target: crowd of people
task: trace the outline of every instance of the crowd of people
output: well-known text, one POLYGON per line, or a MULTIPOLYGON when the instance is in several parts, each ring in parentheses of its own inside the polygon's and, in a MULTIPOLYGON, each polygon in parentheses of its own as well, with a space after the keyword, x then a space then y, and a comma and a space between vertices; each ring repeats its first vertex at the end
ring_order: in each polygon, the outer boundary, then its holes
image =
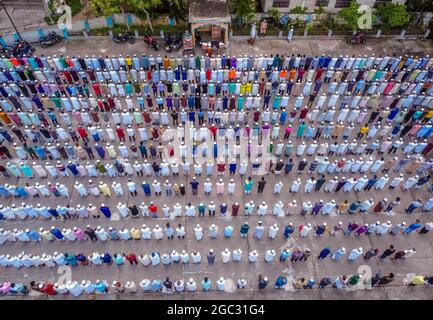
MULTIPOLYGON (((165 266, 172 264, 187 264, 191 261, 196 264, 201 263, 202 257, 200 251, 192 251, 190 254, 184 250, 180 252, 173 250, 168 253, 160 253, 154 250, 150 254, 120 253, 113 253, 105 252, 103 253, 93 252, 88 256, 82 253, 77 254, 56 252, 52 254, 32 255, 23 252, 16 256, 4 255, 0 255, 0 265, 4 267, 12 267, 16 268, 27 267, 54 267, 66 265, 72 266, 103 265, 110 265, 114 264, 118 266, 122 265, 127 261, 132 265, 157 266, 161 264, 165 266)), ((378 248, 369 249, 365 253, 362 247, 355 248, 346 252, 346 247, 342 247, 334 251, 328 246, 321 250, 317 258, 319 260, 324 260, 328 255, 334 261, 338 261, 347 254, 347 259, 350 263, 362 257, 365 261, 377 255, 382 261, 396 253, 390 260, 407 260, 417 252, 415 248, 396 251, 393 245, 381 252, 378 248)), ((307 261, 312 254, 310 248, 300 249, 302 248, 292 249, 285 247, 279 254, 279 262, 285 262, 289 260, 292 262, 303 261, 307 261)), ((277 253, 275 249, 268 249, 263 254, 254 249, 248 253, 248 262, 253 263, 257 262, 261 254, 264 262, 273 263, 277 253)), ((243 250, 239 248, 232 250, 225 248, 221 253, 221 263, 240 262, 243 254, 243 250)), ((206 255, 207 261, 210 265, 214 263, 217 255, 211 248, 206 255)))
MULTIPOLYGON (((76 281, 70 280, 64 284, 47 281, 31 281, 28 286, 21 283, 7 282, 3 282, 0 286, 0 294, 5 295, 26 295, 31 291, 51 296, 58 295, 71 295, 77 297, 85 295, 92 297, 102 294, 110 294, 161 293, 171 294, 175 293, 200 291, 204 292, 215 291, 233 292, 247 288, 248 283, 245 278, 239 278, 236 282, 231 279, 226 279, 223 277, 218 277, 214 286, 211 278, 205 277, 197 283, 193 278, 172 281, 169 276, 162 279, 156 279, 150 280, 146 278, 140 281, 137 286, 134 281, 123 281, 115 280, 110 283, 106 280, 97 280, 93 282, 88 280, 76 281)), ((273 285, 273 289, 282 289, 290 287, 295 290, 306 289, 322 289, 328 287, 339 289, 382 287, 394 282, 395 276, 393 273, 385 275, 378 273, 368 279, 362 273, 357 273, 349 276, 343 275, 334 278, 326 277, 317 280, 313 278, 303 278, 291 279, 284 275, 279 275, 276 279, 273 285)), ((411 287, 419 285, 429 286, 433 284, 433 276, 417 275, 412 276, 407 282, 407 285, 411 287)), ((254 288, 260 291, 270 287, 268 278, 260 274, 254 288)))
MULTIPOLYGON (((373 235, 391 237, 397 234, 426 234, 433 228, 433 224, 410 216, 411 222, 363 222, 362 215, 371 213, 391 216, 395 211, 408 213, 433 211, 433 198, 423 195, 433 191, 431 151, 433 147, 433 59, 428 56, 325 56, 289 55, 156 57, 144 55, 84 57, 45 56, 0 58, 0 198, 11 203, 0 204, 0 221, 15 220, 26 225, 8 229, 6 223, 0 230, 0 244, 6 246, 14 242, 105 241, 175 238, 183 239, 187 233, 182 223, 163 222, 165 226, 122 228, 65 227, 57 226, 34 228, 29 219, 65 220, 119 216, 125 219, 132 217, 170 218, 216 216, 246 218, 251 215, 281 217, 285 219, 295 214, 306 215, 311 221, 296 226, 290 222, 251 226, 245 221, 237 233, 232 225, 197 225, 188 231, 198 241, 206 238, 230 238, 235 233, 242 237, 289 239, 293 235, 306 238, 311 231, 316 236, 343 234, 347 236, 373 235), (355 215, 345 227, 341 221, 332 226, 312 220, 317 215, 355 215), (276 195, 302 193, 302 201, 287 199, 267 202, 259 198, 265 193, 276 195), (241 194, 258 196, 256 200, 240 202, 223 198, 241 194), (175 205, 159 204, 166 197, 177 197, 175 205), (116 206, 99 202, 112 197, 120 198, 116 206), (401 194, 388 198, 379 192, 401 190, 401 194), (403 206, 404 193, 411 191, 411 200, 403 206), (68 200, 77 194, 80 202, 72 205, 68 200), (132 201, 144 195, 151 201, 132 201), (203 193, 210 201, 197 200, 203 193), (186 205, 178 198, 188 195, 186 205), (187 182, 176 181, 180 177, 188 177, 187 182), (344 201, 333 200, 344 193, 344 201)), ((200 251, 175 251, 163 254, 156 245, 146 254, 111 252, 35 254, 0 254, 0 265, 4 267, 121 264, 165 265, 176 263, 201 263, 200 251)), ((31 289, 51 295, 138 292, 135 282, 82 281, 70 281, 65 285, 48 282, 33 282, 29 285, 6 282, 0 287, 2 293, 26 293, 31 289)), ((336 262, 346 255, 348 261, 371 258, 405 260, 417 252, 412 246, 364 249, 357 245, 352 249, 326 246, 317 254, 318 261, 329 257, 336 262)), ((246 252, 248 262, 253 263, 260 257, 267 262, 305 261, 312 253, 312 249, 295 247, 246 252)), ((295 288, 314 288, 354 286, 365 280, 360 274, 320 279, 301 278, 292 281, 295 288)), ((196 291, 198 286, 193 279, 173 281, 144 279, 139 285, 143 291, 196 291)), ((240 261, 243 253, 240 248, 221 251, 221 262, 240 261)), ((372 284, 384 285, 394 280, 394 275, 373 277, 372 284)), ((417 274, 410 284, 431 284, 432 277, 417 274)), ((288 284, 288 278, 279 274, 274 287, 281 288, 288 284)), ((211 279, 205 278, 199 283, 204 291, 213 289, 211 279)), ((205 253, 208 263, 213 263, 218 255, 213 249, 205 253)), ((224 290, 225 278, 216 280, 216 290, 224 290)), ((236 281, 238 290, 247 286, 246 278, 236 281)), ((268 285, 267 277, 258 280, 259 290, 268 285)))
MULTIPOLYGON (((33 229, 20 229, 6 230, 0 227, 0 245, 9 242, 39 242, 46 241, 51 242, 56 241, 82 241, 89 240, 93 241, 144 240, 154 239, 159 240, 166 238, 170 240, 176 239, 184 239, 187 233, 184 226, 180 223, 174 228, 168 221, 163 228, 157 224, 152 229, 144 223, 141 227, 125 228, 118 230, 114 227, 110 227, 106 230, 100 226, 94 228, 89 225, 82 229, 78 227, 68 228, 60 228, 53 226, 47 229, 41 227, 37 230, 33 229)), ((404 222, 393 224, 389 220, 382 223, 378 221, 372 224, 360 223, 355 219, 348 222, 346 228, 341 221, 332 226, 328 226, 326 222, 315 225, 309 222, 296 226, 291 222, 287 223, 280 228, 279 224, 275 223, 267 227, 260 220, 251 232, 248 220, 239 227, 239 236, 246 239, 251 233, 255 239, 259 240, 266 236, 271 239, 275 239, 277 235, 282 238, 287 239, 294 236, 307 237, 311 231, 315 236, 320 237, 325 235, 334 236, 338 234, 359 236, 364 234, 377 236, 403 234, 408 235, 415 231, 422 235, 426 234, 433 229, 433 222, 423 223, 418 219, 408 225, 404 222)), ((203 240, 207 230, 207 236, 211 239, 217 239, 220 233, 225 238, 232 238, 235 228, 231 225, 226 225, 221 232, 216 224, 212 224, 205 228, 198 223, 190 232, 197 241, 203 240)))

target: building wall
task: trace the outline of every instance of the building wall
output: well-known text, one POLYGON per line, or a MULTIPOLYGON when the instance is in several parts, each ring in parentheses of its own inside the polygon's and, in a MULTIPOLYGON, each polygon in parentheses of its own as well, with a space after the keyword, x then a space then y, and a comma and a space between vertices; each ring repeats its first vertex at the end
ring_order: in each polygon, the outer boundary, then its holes
MULTIPOLYGON (((294 8, 298 6, 305 7, 309 9, 309 11, 313 11, 315 7, 316 0, 290 0, 289 7, 276 7, 279 11, 284 12, 290 12, 294 8)), ((266 12, 272 8, 274 0, 261 0, 262 7, 264 12, 266 12)), ((329 0, 329 3, 327 7, 325 7, 326 10, 332 12, 338 11, 339 9, 335 7, 337 0, 329 0)), ((368 5, 373 7, 376 1, 377 0, 357 0, 358 4, 368 5)), ((403 4, 407 0, 392 0, 393 3, 398 3, 403 4)))

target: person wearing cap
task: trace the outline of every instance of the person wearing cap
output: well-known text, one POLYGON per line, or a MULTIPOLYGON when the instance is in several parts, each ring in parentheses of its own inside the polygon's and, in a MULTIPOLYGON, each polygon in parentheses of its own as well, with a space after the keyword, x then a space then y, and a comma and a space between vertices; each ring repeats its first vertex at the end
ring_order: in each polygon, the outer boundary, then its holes
POLYGON ((226 283, 225 279, 221 276, 217 281, 216 283, 217 285, 217 290, 221 291, 225 291, 225 283, 226 283))
POLYGON ((291 255, 291 253, 289 249, 288 248, 284 248, 281 252, 280 254, 279 261, 281 262, 285 262, 291 255))
POLYGON ((209 226, 209 230, 208 235, 211 239, 215 239, 217 238, 218 230, 219 229, 217 225, 213 224, 212 224, 209 226))
POLYGON ((299 226, 300 236, 304 238, 305 237, 307 236, 310 231, 311 231, 312 227, 311 223, 307 223, 309 224, 303 225, 302 224, 299 226))
POLYGON ((229 195, 233 195, 235 192, 236 186, 236 182, 235 184, 234 179, 230 179, 229 183, 227 185, 227 194, 229 195))
POLYGON ((269 263, 272 262, 276 254, 275 250, 273 249, 268 249, 265 253, 264 260, 269 263))
POLYGON ((341 258, 342 257, 346 254, 346 250, 345 247, 343 247, 337 250, 332 254, 331 259, 335 261, 339 261, 341 258))
POLYGON ((59 240, 64 241, 65 239, 64 235, 63 234, 60 229, 56 228, 57 227, 52 226, 50 229, 51 234, 56 238, 59 240))
POLYGON ((108 185, 102 181, 101 180, 98 186, 102 194, 103 195, 107 197, 110 197, 111 196, 111 192, 108 185))
POLYGON ((403 230, 403 234, 409 234, 414 231, 422 227, 422 224, 421 224, 419 219, 416 220, 416 221, 408 226, 403 230))
POLYGON ((234 250, 233 250, 232 254, 232 258, 234 262, 239 262, 241 259, 242 253, 243 253, 241 249, 239 248, 234 250))
POLYGON ((244 278, 240 278, 239 280, 238 278, 237 285, 237 289, 244 289, 246 287, 247 283, 246 279, 244 278))
POLYGON ((184 284, 184 280, 180 279, 178 280, 173 284, 174 286, 175 291, 178 292, 183 292, 185 287, 184 284))
POLYGON ((347 261, 354 261, 359 257, 362 255, 363 251, 362 247, 358 247, 360 248, 356 248, 352 250, 347 259, 349 260, 347 261))
POLYGON ((214 264, 215 260, 216 254, 215 254, 213 249, 210 249, 208 255, 207 253, 207 258, 208 264, 214 264))
POLYGON ((249 227, 248 222, 244 222, 242 226, 240 228, 240 237, 242 238, 246 238, 248 235, 249 227))
POLYGON ((193 278, 190 278, 186 284, 186 287, 187 291, 191 292, 195 292, 197 288, 196 282, 195 282, 193 278))
POLYGON ((368 229, 369 224, 367 223, 362 226, 359 226, 355 231, 355 236, 360 236, 362 234, 366 233, 366 232, 368 229))
POLYGON ((149 279, 144 279, 140 281, 139 285, 142 289, 144 292, 148 292, 152 291, 152 285, 149 279))
POLYGON ((304 201, 303 205, 302 203, 301 216, 305 216, 306 214, 310 213, 310 212, 313 208, 313 204, 312 206, 311 201, 304 201))
POLYGON ((222 260, 223 263, 228 263, 230 261, 231 257, 231 252, 227 249, 229 248, 225 248, 225 250, 221 252, 222 260))
POLYGON ((315 235, 321 237, 328 229, 327 225, 328 224, 324 223, 323 224, 319 226, 315 226, 315 235))

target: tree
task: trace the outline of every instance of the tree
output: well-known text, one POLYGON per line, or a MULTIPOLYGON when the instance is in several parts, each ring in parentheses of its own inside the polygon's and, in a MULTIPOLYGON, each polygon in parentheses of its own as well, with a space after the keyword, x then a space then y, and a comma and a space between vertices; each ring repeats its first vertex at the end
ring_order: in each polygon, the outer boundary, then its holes
POLYGON ((104 15, 106 16, 118 13, 122 14, 124 18, 126 26, 127 26, 128 30, 130 30, 129 24, 127 23, 127 19, 125 13, 126 12, 129 5, 129 0, 93 0, 91 3, 92 8, 98 16, 99 15, 104 15))
POLYGON ((235 13, 241 25, 245 22, 249 22, 254 18, 255 14, 255 1, 253 0, 236 0, 235 4, 234 5, 235 13))
POLYGON ((185 0, 165 0, 164 3, 169 12, 169 16, 177 20, 185 20, 187 15, 187 1, 185 0))
POLYGON ((379 6, 377 10, 377 14, 379 15, 381 22, 385 25, 390 28, 395 28, 402 27, 408 25, 411 20, 411 15, 407 11, 405 5, 390 3, 384 3, 379 6))
POLYGON ((360 6, 356 1, 352 0, 349 7, 344 8, 339 11, 338 16, 344 20, 345 20, 346 24, 346 26, 352 30, 354 30, 358 29, 358 21, 359 19, 362 15, 362 13, 359 13, 358 10, 360 6))
POLYGON ((146 14, 146 19, 149 26, 152 31, 153 31, 153 27, 150 18, 149 14, 149 10, 157 6, 161 3, 161 0, 126 0, 131 3, 135 9, 136 12, 141 10, 142 11, 146 14))
POLYGON ((126 26, 130 31, 130 27, 127 21, 126 12, 134 13, 142 11, 146 14, 148 24, 153 32, 153 28, 150 19, 149 15, 148 10, 158 5, 162 0, 92 0, 91 5, 92 8, 97 15, 109 15, 117 13, 121 13, 124 17, 126 26))
POLYGON ((432 12, 433 10, 433 1, 431 0, 407 0, 405 3, 405 4, 407 11, 412 12, 432 12))

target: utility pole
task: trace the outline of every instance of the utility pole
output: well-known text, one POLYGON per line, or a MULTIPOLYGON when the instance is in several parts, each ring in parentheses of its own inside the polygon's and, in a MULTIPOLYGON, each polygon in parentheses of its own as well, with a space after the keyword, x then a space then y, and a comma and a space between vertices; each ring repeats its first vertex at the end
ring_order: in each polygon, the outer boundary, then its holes
POLYGON ((18 30, 9 14, 2 0, 0 0, 0 3, 7 16, 11 23, 14 29, 20 40, 23 40, 18 30))

